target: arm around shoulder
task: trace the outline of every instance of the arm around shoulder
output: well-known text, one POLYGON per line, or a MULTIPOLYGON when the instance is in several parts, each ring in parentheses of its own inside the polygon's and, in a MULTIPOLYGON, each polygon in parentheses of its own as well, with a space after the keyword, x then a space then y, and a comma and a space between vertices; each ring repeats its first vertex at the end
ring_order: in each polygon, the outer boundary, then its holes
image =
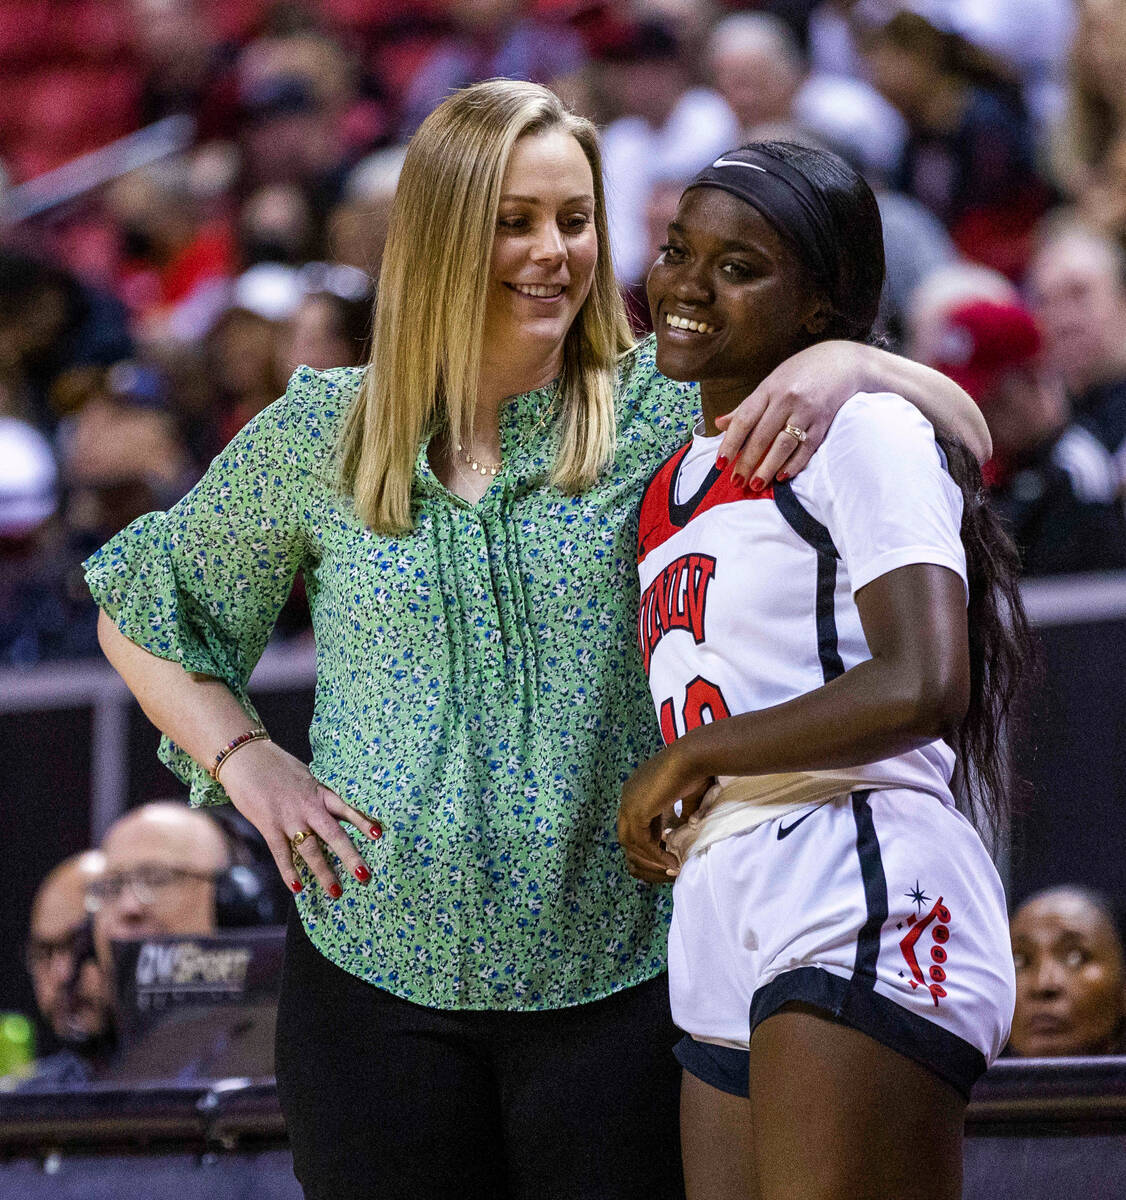
POLYGON ((825 340, 800 350, 774 369, 733 412, 717 418, 717 427, 725 432, 718 455, 746 479, 756 475, 765 482, 781 470, 792 477, 804 469, 823 440, 837 412, 856 392, 897 393, 919 410, 936 430, 965 444, 980 464, 993 454, 989 430, 979 408, 957 384, 934 369, 879 348, 853 341, 825 340), (793 427, 804 433, 797 443, 787 429, 793 427))
POLYGON ((864 390, 893 392, 902 396, 919 409, 938 432, 954 438, 966 445, 979 464, 984 464, 992 455, 992 442, 987 423, 978 406, 960 386, 937 370, 926 365, 879 348, 867 346, 862 348, 871 358, 871 385, 864 390))

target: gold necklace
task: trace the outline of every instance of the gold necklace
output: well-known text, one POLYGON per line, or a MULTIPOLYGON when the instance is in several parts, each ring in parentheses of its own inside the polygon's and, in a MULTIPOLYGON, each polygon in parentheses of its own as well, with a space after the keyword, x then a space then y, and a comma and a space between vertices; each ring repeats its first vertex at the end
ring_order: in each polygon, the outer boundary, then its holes
MULTIPOLYGON (((474 472, 487 477, 495 477, 502 468, 503 462, 492 464, 487 463, 483 464, 466 452, 460 440, 457 444, 457 451, 464 463, 474 472)), ((529 438, 543 428, 550 417, 554 415, 554 393, 542 408, 535 426, 525 438, 529 438)))
POLYGON ((463 460, 474 472, 487 476, 495 477, 504 463, 490 464, 482 464, 465 451, 462 443, 458 442, 457 449, 463 460))

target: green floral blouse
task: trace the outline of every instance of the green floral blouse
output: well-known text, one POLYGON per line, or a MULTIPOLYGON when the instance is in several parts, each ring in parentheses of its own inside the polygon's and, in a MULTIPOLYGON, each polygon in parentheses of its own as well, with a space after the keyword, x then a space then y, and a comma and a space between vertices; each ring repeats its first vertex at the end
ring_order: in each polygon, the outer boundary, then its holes
MULTIPOLYGON (((595 487, 576 497, 551 488, 555 387, 514 397, 502 410, 503 468, 478 504, 463 502, 437 481, 421 449, 414 474, 414 532, 399 536, 374 535, 334 486, 334 444, 362 371, 298 369, 284 396, 249 423, 214 461, 200 483, 169 512, 143 515, 87 560, 87 579, 94 597, 126 636, 152 653, 226 682, 252 714, 245 687, 298 570, 304 571, 317 649, 317 686, 311 737, 314 776, 386 828, 383 840, 361 846, 374 874, 366 886, 342 871, 343 896, 334 902, 318 887, 307 887, 296 901, 312 941, 332 961, 355 976, 417 1003, 448 1009, 546 1009, 597 999, 662 971, 671 895, 629 877, 615 834, 620 784, 661 743, 637 647, 636 521, 643 488, 654 469, 685 440, 698 406, 696 392, 657 374, 651 338, 623 360, 618 389, 618 448, 614 462, 595 487)), ((190 787, 194 804, 223 803, 226 794, 184 752, 164 738, 160 756, 190 787)))

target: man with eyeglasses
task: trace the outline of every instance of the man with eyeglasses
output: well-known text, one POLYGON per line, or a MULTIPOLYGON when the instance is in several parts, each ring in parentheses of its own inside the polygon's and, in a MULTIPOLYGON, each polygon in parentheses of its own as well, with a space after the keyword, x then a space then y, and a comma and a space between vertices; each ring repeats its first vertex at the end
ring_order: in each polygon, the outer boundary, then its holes
POLYGON ((217 823, 205 813, 176 802, 162 801, 146 804, 125 814, 108 829, 101 846, 105 855, 105 873, 87 888, 87 902, 94 914, 94 938, 99 961, 107 971, 112 967, 110 942, 168 935, 209 935, 216 931, 215 878, 231 862, 228 841, 217 823))
POLYGON ((104 873, 104 857, 100 851, 92 850, 71 857, 56 866, 43 880, 33 900, 26 949, 26 962, 40 1016, 56 1043, 56 1050, 37 1061, 32 1075, 17 1085, 21 1091, 80 1084, 89 1079, 111 1044, 111 1012, 107 982, 93 955, 86 898, 87 889, 97 885, 104 873))

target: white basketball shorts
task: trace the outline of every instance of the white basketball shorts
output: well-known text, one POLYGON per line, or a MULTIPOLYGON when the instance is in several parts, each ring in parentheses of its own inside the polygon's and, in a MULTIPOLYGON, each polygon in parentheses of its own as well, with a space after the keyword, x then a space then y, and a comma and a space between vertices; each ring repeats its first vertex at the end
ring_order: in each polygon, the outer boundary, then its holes
POLYGON ((674 1021, 688 1035, 676 1049, 683 1067, 713 1086, 738 1095, 748 1095, 748 1047, 756 1026, 788 1002, 803 1002, 930 1068, 965 1095, 1006 1043, 1016 994, 1004 894, 999 877, 976 831, 960 813, 933 796, 912 790, 858 791, 796 811, 719 842, 687 861, 676 881, 669 944, 670 994, 674 1021))

